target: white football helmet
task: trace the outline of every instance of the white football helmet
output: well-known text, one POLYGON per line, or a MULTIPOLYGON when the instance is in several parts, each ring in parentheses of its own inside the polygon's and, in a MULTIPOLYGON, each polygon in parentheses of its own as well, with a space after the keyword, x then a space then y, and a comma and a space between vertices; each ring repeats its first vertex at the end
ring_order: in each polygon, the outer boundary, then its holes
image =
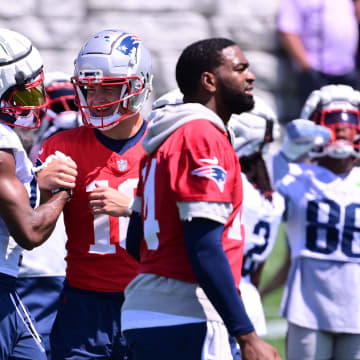
POLYGON ((302 109, 300 117, 303 119, 308 119, 312 120, 317 124, 330 129, 332 136, 332 140, 325 146, 317 146, 309 152, 309 156, 316 158, 327 156, 335 158, 346 158, 350 156, 354 156, 359 157, 359 152, 358 137, 360 133, 360 113, 359 109, 360 103, 360 92, 347 85, 326 85, 319 89, 312 92, 306 101, 302 109), (352 128, 355 136, 351 142, 346 140, 337 138, 336 131, 339 128, 352 128))
POLYGON ((33 129, 40 126, 40 110, 47 106, 47 101, 44 86, 43 65, 42 60, 38 51, 31 43, 29 39, 23 35, 11 30, 0 28, 0 120, 6 124, 12 126, 33 129))
POLYGON ((74 75, 71 79, 76 91, 76 96, 84 125, 95 128, 109 129, 128 116, 139 112, 152 89, 151 55, 140 39, 135 35, 118 30, 104 30, 91 37, 82 48, 75 62, 74 75), (119 94, 115 99, 107 101, 106 95, 98 96, 94 102, 89 103, 89 96, 99 91, 109 92, 115 87, 119 94))
POLYGON ((256 96, 255 97, 255 103, 254 107, 251 111, 240 114, 233 114, 228 122, 227 126, 235 152, 236 152, 239 158, 251 155, 257 152, 264 151, 264 146, 280 137, 280 128, 275 113, 263 100, 256 96))

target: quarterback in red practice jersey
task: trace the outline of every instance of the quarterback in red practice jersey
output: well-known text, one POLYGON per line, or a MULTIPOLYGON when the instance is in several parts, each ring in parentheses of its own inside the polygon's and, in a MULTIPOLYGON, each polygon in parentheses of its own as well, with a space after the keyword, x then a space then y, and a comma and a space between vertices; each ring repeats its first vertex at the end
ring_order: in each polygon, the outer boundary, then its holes
POLYGON ((72 79, 84 126, 61 132, 48 139, 40 150, 39 160, 44 160, 49 154, 60 151, 69 156, 78 164, 79 174, 71 199, 64 209, 64 219, 67 236, 67 266, 65 287, 61 297, 61 304, 50 336, 52 359, 94 358, 111 359, 127 359, 127 350, 124 339, 121 334, 120 313, 126 285, 137 275, 138 262, 125 251, 125 241, 131 206, 138 182, 140 161, 144 154, 142 140, 146 133, 147 123, 139 113, 151 89, 151 60, 149 52, 137 36, 118 30, 106 30, 93 35, 82 48, 75 63, 75 70, 72 79))

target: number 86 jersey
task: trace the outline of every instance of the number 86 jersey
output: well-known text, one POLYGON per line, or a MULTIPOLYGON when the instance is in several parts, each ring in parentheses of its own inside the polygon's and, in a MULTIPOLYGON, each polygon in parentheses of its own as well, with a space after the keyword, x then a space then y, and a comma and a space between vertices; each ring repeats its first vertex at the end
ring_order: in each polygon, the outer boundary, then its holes
POLYGON ((360 168, 354 167, 345 177, 335 174, 325 168, 312 164, 289 164, 289 172, 276 185, 277 189, 286 199, 287 211, 286 209, 287 232, 292 258, 300 256, 319 259, 346 262, 360 262, 360 168))

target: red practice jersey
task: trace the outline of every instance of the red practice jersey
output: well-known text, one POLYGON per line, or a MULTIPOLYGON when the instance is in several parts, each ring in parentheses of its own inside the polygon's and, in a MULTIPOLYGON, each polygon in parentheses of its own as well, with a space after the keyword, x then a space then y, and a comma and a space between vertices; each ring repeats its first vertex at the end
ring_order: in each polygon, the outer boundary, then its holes
MULTIPOLYGON (((240 281, 244 241, 244 231, 241 223, 242 187, 239 162, 226 134, 221 131, 210 122, 206 120, 194 120, 180 127, 165 140, 154 153, 143 159, 141 166, 142 170, 137 194, 142 200, 142 213, 144 228, 144 238, 141 245, 141 258, 140 273, 152 273, 162 276, 189 282, 196 282, 189 260, 186 253, 182 222, 177 204, 191 202, 204 202, 205 208, 208 203, 216 202, 223 204, 232 205, 232 211, 226 222, 222 240, 224 250, 228 258, 237 286, 240 281)), ((195 217, 204 217, 216 220, 216 214, 202 214, 195 217)))
POLYGON ((141 142, 142 138, 132 147, 125 151, 124 155, 119 155, 102 144, 96 137, 93 129, 82 126, 57 133, 46 141, 39 153, 39 159, 43 161, 57 150, 69 156, 76 162, 78 173, 72 199, 64 208, 64 219, 68 240, 66 245, 67 251, 67 269, 66 276, 68 283, 72 286, 93 291, 112 292, 122 292, 130 281, 135 277, 138 271, 138 263, 125 251, 125 242, 129 218, 114 217, 103 214, 94 216, 90 212, 88 199, 89 193, 94 189, 96 184, 113 188, 130 197, 135 195, 139 174, 139 163, 144 154, 141 142))

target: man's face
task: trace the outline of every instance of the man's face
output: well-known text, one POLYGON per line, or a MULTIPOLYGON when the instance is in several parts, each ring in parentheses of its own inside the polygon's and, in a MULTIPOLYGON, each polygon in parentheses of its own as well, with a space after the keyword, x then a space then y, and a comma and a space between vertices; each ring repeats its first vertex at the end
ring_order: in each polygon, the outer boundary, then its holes
POLYGON ((253 90, 253 83, 256 78, 249 68, 249 63, 240 49, 237 45, 233 45, 222 50, 223 62, 219 67, 215 69, 214 73, 217 79, 217 89, 219 100, 227 109, 230 113, 239 114, 250 110, 254 107, 253 90))
POLYGON ((120 98, 120 94, 122 86, 120 85, 105 85, 103 86, 89 86, 87 89, 87 102, 90 107, 91 113, 95 116, 99 117, 104 116, 110 116, 116 111, 119 106, 118 102, 120 98), (97 105, 100 108, 96 108, 97 105))

